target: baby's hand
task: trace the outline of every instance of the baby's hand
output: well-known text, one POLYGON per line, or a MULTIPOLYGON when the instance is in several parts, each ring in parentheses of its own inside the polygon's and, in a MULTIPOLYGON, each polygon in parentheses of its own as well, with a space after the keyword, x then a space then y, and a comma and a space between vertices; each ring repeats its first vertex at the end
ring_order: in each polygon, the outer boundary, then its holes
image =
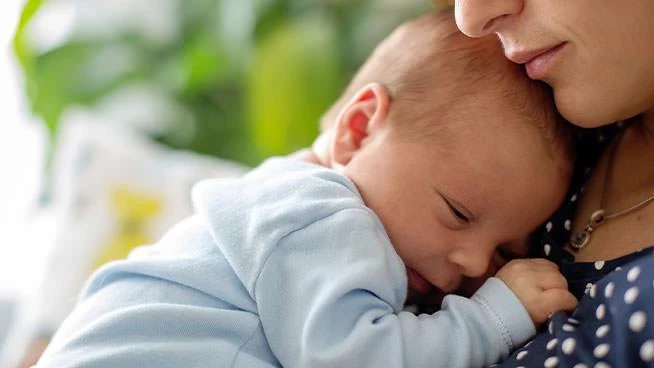
POLYGON ((500 279, 516 294, 527 310, 534 324, 538 326, 545 322, 553 312, 562 310, 571 311, 576 307, 577 299, 568 291, 566 278, 559 272, 557 265, 544 259, 517 259, 509 262, 498 271, 495 276, 500 279))

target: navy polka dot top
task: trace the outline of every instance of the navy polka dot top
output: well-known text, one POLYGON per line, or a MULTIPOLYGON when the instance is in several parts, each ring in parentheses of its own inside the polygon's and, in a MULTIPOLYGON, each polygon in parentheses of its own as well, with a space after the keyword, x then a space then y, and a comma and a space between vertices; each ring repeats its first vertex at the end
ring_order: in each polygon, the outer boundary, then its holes
POLYGON ((554 314, 549 322, 531 342, 514 352, 510 358, 496 366, 501 367, 544 367, 599 368, 654 367, 654 246, 616 259, 594 262, 574 262, 574 257, 564 248, 570 236, 571 220, 575 212, 576 202, 595 164, 608 144, 623 126, 618 124, 596 130, 581 133, 573 183, 566 202, 551 218, 537 235, 531 256, 547 258, 560 265, 561 271, 568 280, 571 292, 581 300, 572 316, 562 312, 554 314))

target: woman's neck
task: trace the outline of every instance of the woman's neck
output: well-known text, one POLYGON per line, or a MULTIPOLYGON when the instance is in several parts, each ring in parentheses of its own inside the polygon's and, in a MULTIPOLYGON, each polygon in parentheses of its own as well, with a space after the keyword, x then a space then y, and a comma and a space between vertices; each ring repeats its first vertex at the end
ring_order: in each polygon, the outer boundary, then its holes
POLYGON ((650 135, 654 136, 654 109, 653 109, 643 114, 642 115, 642 124, 645 129, 650 135))
POLYGON ((630 201, 654 192, 654 167, 651 162, 654 157, 654 114, 645 114, 631 126, 626 129, 623 137, 617 137, 620 139, 619 148, 615 154, 615 168, 614 166, 611 180, 614 184, 612 188, 606 188, 612 193, 621 193, 625 199, 626 203, 622 203, 623 205, 630 201))
MULTIPOLYGON (((609 213, 614 213, 631 207, 654 194, 654 166, 652 162, 654 155, 654 114, 643 114, 635 119, 623 132, 613 155, 613 163, 609 166, 611 149, 607 149, 586 187, 580 202, 573 226, 573 232, 577 232, 585 226, 592 213, 600 208, 609 213), (608 181, 605 175, 609 175, 608 181)), ((595 229, 591 241, 586 248, 576 253, 576 259, 580 261, 601 260, 611 259, 631 253, 644 247, 654 245, 654 229, 651 225, 654 220, 654 203, 628 214, 608 221, 595 229)))

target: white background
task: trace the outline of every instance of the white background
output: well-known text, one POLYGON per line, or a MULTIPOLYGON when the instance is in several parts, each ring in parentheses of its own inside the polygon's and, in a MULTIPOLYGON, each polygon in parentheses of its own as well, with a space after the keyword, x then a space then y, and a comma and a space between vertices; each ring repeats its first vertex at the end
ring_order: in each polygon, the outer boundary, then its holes
POLYGON ((39 217, 36 208, 36 196, 40 182, 43 151, 41 124, 30 116, 22 91, 19 68, 13 56, 11 45, 14 30, 17 23, 23 0, 1 0, 0 5, 0 295, 10 295, 29 294, 38 282, 38 271, 44 256, 46 235, 44 231, 36 231, 35 223, 39 217))

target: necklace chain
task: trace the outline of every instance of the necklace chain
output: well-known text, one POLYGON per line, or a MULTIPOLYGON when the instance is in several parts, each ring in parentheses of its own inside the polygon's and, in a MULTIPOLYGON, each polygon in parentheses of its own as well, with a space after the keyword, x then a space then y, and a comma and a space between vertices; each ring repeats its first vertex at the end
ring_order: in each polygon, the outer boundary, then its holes
POLYGON ((607 220, 611 219, 625 215, 642 207, 654 200, 654 194, 653 192, 650 196, 641 201, 626 209, 610 214, 604 216, 605 220, 607 220))
POLYGON ((616 137, 611 149, 605 171, 602 191, 600 199, 600 208, 593 212, 589 218, 587 225, 581 230, 573 234, 570 238, 570 246, 576 251, 580 250, 587 246, 590 241, 593 231, 607 220, 614 219, 628 214, 641 208, 654 201, 654 193, 652 193, 646 198, 625 209, 608 214, 606 212, 604 203, 606 196, 607 189, 613 169, 613 162, 617 148, 624 132, 618 137, 616 137))

